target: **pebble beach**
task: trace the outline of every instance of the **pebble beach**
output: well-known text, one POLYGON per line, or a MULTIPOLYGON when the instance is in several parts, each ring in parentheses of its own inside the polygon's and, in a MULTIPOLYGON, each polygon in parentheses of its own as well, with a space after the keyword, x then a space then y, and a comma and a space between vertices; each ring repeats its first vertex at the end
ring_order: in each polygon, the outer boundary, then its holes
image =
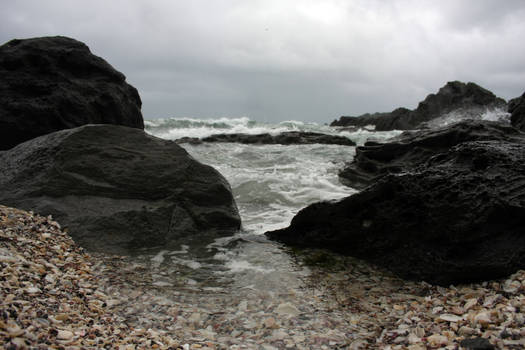
POLYGON ((443 288, 420 282, 403 281, 386 272, 355 259, 340 256, 332 266, 313 266, 299 289, 295 287, 284 293, 244 289, 233 295, 216 291, 177 290, 152 284, 147 267, 132 264, 128 257, 89 254, 76 244, 52 217, 44 217, 17 209, 0 206, 0 346, 6 349, 329 349, 523 349, 525 345, 525 271, 519 271, 503 280, 443 288))

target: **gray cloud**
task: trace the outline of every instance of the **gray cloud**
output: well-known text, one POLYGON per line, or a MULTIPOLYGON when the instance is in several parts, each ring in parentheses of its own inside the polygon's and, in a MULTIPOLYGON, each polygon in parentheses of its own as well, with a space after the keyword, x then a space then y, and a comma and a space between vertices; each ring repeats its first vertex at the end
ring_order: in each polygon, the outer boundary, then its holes
POLYGON ((431 1, 404 0, 396 1, 366 0, 345 1, 341 0, 316 1, 312 0, 282 1, 275 0, 183 1, 105 1, 75 2, 63 0, 31 1, 4 2, 0 18, 0 40, 49 35, 65 35, 86 42, 95 54, 102 56, 127 76, 129 82, 138 88, 143 100, 143 111, 146 118, 174 116, 212 117, 221 116, 247 116, 260 120, 277 120, 294 119, 327 122, 341 115, 390 110, 399 106, 413 107, 429 93, 434 92, 448 80, 474 81, 506 99, 521 95, 525 89, 525 47, 520 44, 525 34, 525 4, 522 0, 513 1, 481 0, 477 2, 453 0, 431 1))

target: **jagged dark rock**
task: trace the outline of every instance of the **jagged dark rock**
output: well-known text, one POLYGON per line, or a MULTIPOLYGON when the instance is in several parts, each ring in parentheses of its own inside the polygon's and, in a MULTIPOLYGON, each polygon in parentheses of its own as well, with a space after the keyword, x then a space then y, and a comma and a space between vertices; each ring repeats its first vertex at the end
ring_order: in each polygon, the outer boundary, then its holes
POLYGON ((76 127, 84 124, 103 123, 123 125, 143 129, 144 125, 141 110, 141 102, 137 89, 126 83, 124 74, 117 71, 103 59, 92 54, 85 44, 67 37, 46 37, 20 40, 11 40, 0 47, 0 149, 9 149, 20 143, 38 136, 59 130, 76 127))
MULTIPOLYGON (((221 134, 213 135, 200 139, 204 142, 227 142, 249 144, 281 144, 285 145, 300 144, 330 144, 354 146, 356 143, 344 136, 331 135, 312 132, 289 131, 291 132, 283 132, 276 135, 272 135, 267 133, 254 135, 238 133, 234 134, 221 134)), ((188 141, 192 141, 189 138, 188 141)))
POLYGON ((511 141, 522 136, 520 132, 511 126, 496 122, 480 121, 464 121, 450 126, 415 132, 404 132, 397 140, 386 143, 368 142, 363 146, 357 147, 355 157, 339 174, 340 181, 347 186, 358 189, 362 189, 378 180, 378 178, 387 174, 397 174, 406 172, 426 162, 430 157, 446 151, 452 147, 463 142, 481 140, 502 140, 511 141))
POLYGON ((46 215, 51 215, 68 228, 71 236, 80 244, 89 250, 120 253, 136 247, 161 246, 182 239, 204 241, 235 232, 240 227, 240 218, 228 182, 212 167, 197 162, 182 148, 173 142, 150 136, 140 129, 111 125, 89 125, 55 132, 25 142, 8 151, 0 152, 0 203, 46 215))
POLYGON ((521 97, 513 99, 508 103, 508 112, 511 113, 511 124, 518 129, 525 131, 525 92, 521 97))
POLYGON ((352 117, 344 116, 337 120, 331 123, 331 126, 354 126, 363 127, 367 125, 374 125, 376 130, 380 131, 393 130, 406 130, 417 129, 421 124, 457 110, 461 111, 461 114, 474 118, 485 112, 487 108, 504 108, 506 102, 502 99, 497 97, 491 92, 475 84, 470 82, 466 84, 458 81, 448 82, 448 83, 439 90, 437 94, 430 94, 421 102, 415 110, 411 110, 404 108, 399 108, 389 113, 383 113, 367 114, 357 117, 352 117))
POLYGON ((387 268, 406 279, 421 280, 442 285, 488 280, 503 277, 525 267, 525 141, 522 133, 511 140, 470 141, 461 143, 432 157, 409 172, 387 175, 357 194, 339 201, 316 203, 305 208, 296 215, 288 228, 266 233, 269 238, 294 246, 325 248, 344 254, 358 257, 387 268))

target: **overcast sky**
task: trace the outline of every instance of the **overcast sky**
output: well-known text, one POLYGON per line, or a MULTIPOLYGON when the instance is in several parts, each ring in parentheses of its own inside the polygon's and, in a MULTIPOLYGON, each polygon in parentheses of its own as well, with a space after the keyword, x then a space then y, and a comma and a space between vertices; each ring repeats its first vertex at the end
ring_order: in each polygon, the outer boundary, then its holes
POLYGON ((94 0, 86 1, 54 0, 16 1, 0 0, 0 42, 10 39, 54 35, 65 35, 85 42, 95 54, 102 57, 127 76, 127 81, 138 89, 142 99, 144 117, 150 119, 160 117, 197 117, 201 118, 246 116, 261 121, 295 120, 329 122, 341 115, 358 115, 366 112, 389 111, 400 106, 415 108, 418 102, 451 80, 473 81, 506 99, 521 95, 525 90, 525 0, 430 0, 389 1, 385 0, 192 0, 140 1, 94 0))

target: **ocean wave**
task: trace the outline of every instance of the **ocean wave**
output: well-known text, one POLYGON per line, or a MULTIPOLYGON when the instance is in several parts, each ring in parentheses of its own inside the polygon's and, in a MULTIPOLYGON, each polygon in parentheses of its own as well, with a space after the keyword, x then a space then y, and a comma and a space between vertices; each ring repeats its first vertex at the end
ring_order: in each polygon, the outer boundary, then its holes
POLYGON ((306 122, 294 120, 290 120, 273 123, 258 122, 247 117, 240 117, 236 118, 223 118, 207 119, 185 118, 165 118, 145 121, 145 131, 157 137, 173 140, 185 137, 202 138, 217 134, 227 134, 240 133, 253 135, 266 133, 274 135, 284 132, 295 131, 312 132, 345 136, 356 142, 358 145, 362 145, 367 139, 374 138, 384 139, 390 137, 397 136, 401 131, 377 132, 372 130, 362 129, 349 132, 340 130, 336 128, 313 122, 306 122))
POLYGON ((497 121, 510 123, 510 114, 504 108, 492 108, 481 107, 477 108, 458 109, 445 114, 426 123, 425 125, 432 128, 438 127, 442 127, 457 123, 466 120, 476 120, 497 121))

